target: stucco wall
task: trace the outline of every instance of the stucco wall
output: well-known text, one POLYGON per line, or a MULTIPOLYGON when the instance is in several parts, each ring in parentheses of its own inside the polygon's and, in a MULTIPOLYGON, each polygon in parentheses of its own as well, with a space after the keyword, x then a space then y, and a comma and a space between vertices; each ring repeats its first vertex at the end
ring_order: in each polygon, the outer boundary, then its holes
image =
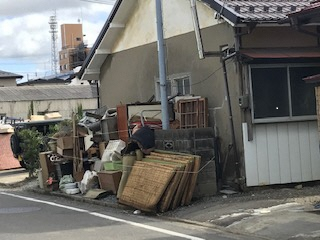
MULTIPOLYGON (((231 142, 230 133, 230 129, 225 92, 224 80, 221 62, 219 58, 215 57, 209 57, 203 60, 199 60, 194 33, 189 33, 170 38, 166 40, 166 53, 167 75, 183 73, 191 73, 191 92, 195 95, 200 95, 208 98, 209 110, 209 126, 215 127, 217 136, 221 138, 221 145, 223 157, 227 155, 228 146, 231 142)), ((144 102, 150 98, 155 92, 155 78, 158 78, 158 69, 157 50, 156 43, 143 46, 120 52, 109 56, 101 69, 101 98, 102 104, 112 108, 121 103, 130 103, 138 101, 144 102)), ((232 46, 234 42, 233 33, 233 29, 224 23, 207 28, 202 31, 204 46, 206 51, 218 51, 220 45, 228 44, 232 46)), ((229 84, 234 113, 234 118, 236 125, 236 131, 237 139, 241 142, 241 136, 240 111, 238 105, 239 87, 238 80, 236 76, 236 66, 232 60, 227 61, 227 68, 229 80, 229 84)), ((228 161, 231 165, 233 161, 228 161)))
MULTIPOLYGON (((310 47, 317 47, 317 38, 313 36, 298 32, 298 31, 291 27, 287 27, 281 26, 283 27, 256 27, 251 34, 242 36, 242 48, 252 48, 275 47, 303 47, 301 46, 310 47)), ((309 27, 308 30, 313 31, 315 27, 309 27)))
MULTIPOLYGON (((58 111, 64 118, 71 118, 72 114, 72 111, 76 111, 78 104, 82 104, 83 109, 97 109, 97 99, 78 99, 76 100, 63 100, 41 101, 33 101, 34 113, 35 115, 39 112, 50 111, 50 112, 54 111, 58 111)), ((20 118, 27 119, 31 103, 32 102, 26 101, 21 102, 0 102, 0 113, 5 113, 9 117, 15 117, 20 118)))
MULTIPOLYGON (((152 43, 157 40, 156 15, 156 6, 154 0, 135 0, 135 6, 130 15, 131 15, 125 25, 123 32, 114 45, 112 51, 113 53, 118 52, 152 43)), ((189 0, 162 0, 164 37, 169 38, 194 31, 191 9, 189 0), (177 24, 182 23, 184 24, 177 24)), ((219 22, 214 17, 214 11, 204 4, 197 2, 197 6, 200 28, 204 28, 215 25, 219 22)))

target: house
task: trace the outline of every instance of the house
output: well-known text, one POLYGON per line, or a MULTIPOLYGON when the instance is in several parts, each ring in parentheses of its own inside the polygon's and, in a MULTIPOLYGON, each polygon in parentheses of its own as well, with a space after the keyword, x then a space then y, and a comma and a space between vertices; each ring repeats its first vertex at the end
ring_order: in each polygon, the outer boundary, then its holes
POLYGON ((16 80, 18 79, 22 79, 23 77, 23 76, 16 74, 8 72, 2 71, 0 69, 0 87, 4 87, 15 86, 17 85, 16 80))
POLYGON ((75 85, 71 86, 67 85, 50 85, 48 86, 32 86, 6 87, 0 88, 0 116, 12 117, 26 119, 32 114, 37 115, 42 115, 53 112, 59 112, 63 118, 71 118, 73 112, 77 112, 77 108, 81 105, 83 110, 93 110, 98 109, 97 90, 96 86, 88 85, 75 85))
MULTIPOLYGON (((289 14, 310 6, 311 0, 274 0, 270 1, 238 0, 203 0, 196 3, 205 58, 199 59, 190 2, 185 0, 162 0, 166 60, 167 84, 170 88, 168 92, 199 95, 207 98, 209 107, 209 124, 215 131, 215 135, 220 141, 220 153, 223 170, 223 180, 227 183, 235 183, 242 187, 292 183, 320 180, 320 159, 317 129, 315 99, 313 86, 303 83, 302 78, 319 73, 320 55, 318 40, 317 24, 308 25, 299 31, 286 22, 289 14)), ((157 52, 157 40, 155 0, 118 0, 95 43, 79 74, 82 80, 100 80, 101 98, 102 105, 115 106, 121 103, 142 102, 154 95, 159 99, 159 76, 157 52)))

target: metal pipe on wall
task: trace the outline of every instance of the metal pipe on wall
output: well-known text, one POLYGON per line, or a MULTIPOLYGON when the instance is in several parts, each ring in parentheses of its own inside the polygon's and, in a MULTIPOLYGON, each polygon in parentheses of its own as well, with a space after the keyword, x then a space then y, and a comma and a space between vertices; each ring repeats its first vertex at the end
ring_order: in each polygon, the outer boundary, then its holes
POLYGON ((205 58, 203 47, 202 39, 200 30, 200 26, 198 16, 196 4, 196 0, 190 0, 191 10, 192 15, 193 19, 194 28, 197 44, 198 52, 200 60, 205 58))
POLYGON ((162 119, 162 129, 164 130, 168 130, 169 128, 169 123, 168 104, 166 82, 167 77, 166 74, 165 56, 164 45, 165 47, 163 32, 163 26, 162 9, 162 5, 161 0, 156 0, 156 17, 157 23, 158 53, 159 68, 160 88, 161 101, 162 119))

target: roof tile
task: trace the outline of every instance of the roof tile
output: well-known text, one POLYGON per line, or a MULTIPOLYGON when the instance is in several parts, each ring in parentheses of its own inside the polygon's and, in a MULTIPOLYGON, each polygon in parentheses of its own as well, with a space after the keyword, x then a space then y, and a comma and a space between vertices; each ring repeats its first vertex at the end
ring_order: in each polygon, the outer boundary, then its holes
POLYGON ((287 18, 287 15, 293 12, 299 11, 309 6, 312 0, 219 0, 221 5, 233 12, 244 22, 250 21, 269 22, 273 22, 287 18))

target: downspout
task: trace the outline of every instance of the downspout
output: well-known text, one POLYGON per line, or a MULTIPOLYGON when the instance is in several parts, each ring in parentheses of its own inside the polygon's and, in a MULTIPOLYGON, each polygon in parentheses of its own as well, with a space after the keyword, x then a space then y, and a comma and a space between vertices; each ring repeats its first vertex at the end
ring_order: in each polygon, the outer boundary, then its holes
MULTIPOLYGON (((231 54, 226 53, 226 55, 221 57, 223 70, 225 87, 227 102, 229 119, 229 123, 231 130, 232 146, 234 154, 236 176, 238 183, 241 178, 241 174, 239 160, 239 156, 237 148, 236 140, 235 135, 235 131, 233 118, 233 114, 231 105, 231 101, 229 89, 228 78, 227 74, 226 61, 231 58, 234 57, 237 53, 238 52, 234 52, 231 54)), ((239 184, 239 188, 241 189, 241 185, 239 184)))
MULTIPOLYGON (((254 23, 248 23, 246 27, 246 30, 242 32, 240 27, 235 26, 234 28, 235 50, 236 53, 239 53, 241 46, 241 38, 242 36, 251 34, 255 28, 257 24, 257 23, 252 22, 254 23)), ((243 82, 243 73, 242 64, 240 64, 239 57, 236 58, 237 61, 237 65, 239 73, 238 75, 239 85, 240 91, 238 92, 242 95, 246 95, 248 93, 247 90, 248 85, 243 82)), ((242 177, 241 173, 241 169, 244 165, 243 166, 242 161, 239 157, 239 155, 238 150, 235 156, 236 156, 237 160, 235 164, 236 170, 236 174, 238 182, 238 184, 241 190, 244 190, 244 180, 242 177)), ((248 123, 248 131, 249 141, 253 139, 252 132, 252 124, 250 116, 250 113, 249 113, 246 108, 243 113, 245 118, 241 118, 241 122, 243 120, 248 123)), ((234 137, 233 135, 234 140, 232 141, 236 142, 234 137)))
POLYGON ((195 33, 197 45, 199 57, 199 59, 204 59, 205 57, 204 55, 203 44, 200 29, 198 15, 196 5, 196 0, 190 0, 191 9, 193 20, 193 22, 195 33))
POLYGON ((162 5, 161 0, 156 0, 156 15, 157 23, 158 53, 159 68, 160 88, 161 101, 162 121, 162 129, 164 130, 168 130, 169 128, 169 120, 168 107, 168 103, 166 85, 166 75, 165 56, 164 45, 163 26, 162 9, 162 5))
POLYGON ((99 86, 99 82, 97 79, 96 83, 97 97, 97 106, 99 110, 100 107, 100 91, 99 86))

